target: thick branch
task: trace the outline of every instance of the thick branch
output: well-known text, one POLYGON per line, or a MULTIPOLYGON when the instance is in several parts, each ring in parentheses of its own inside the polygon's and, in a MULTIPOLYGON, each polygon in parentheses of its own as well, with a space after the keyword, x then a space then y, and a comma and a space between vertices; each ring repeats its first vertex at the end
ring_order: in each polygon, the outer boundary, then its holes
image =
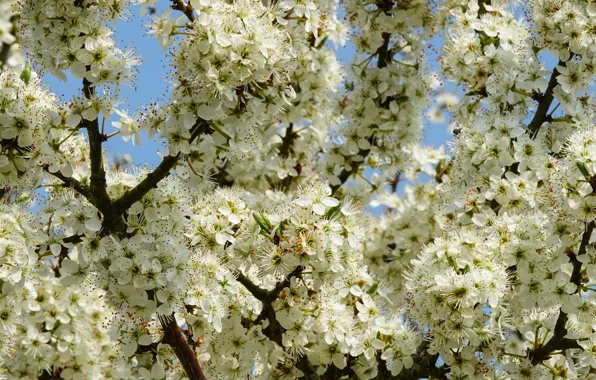
POLYGON ((566 324, 569 316, 561 310, 555 325, 554 334, 552 338, 543 346, 539 348, 530 355, 532 364, 536 365, 544 360, 548 359, 551 353, 557 350, 563 350, 577 348, 581 348, 576 340, 565 338, 567 331, 566 324))
POLYGON ((0 47, 0 69, 2 69, 6 63, 8 59, 9 51, 10 53, 11 45, 9 44, 1 44, 0 47))
POLYGON ((558 66, 565 67, 567 63, 560 60, 556 68, 554 69, 545 92, 540 98, 538 107, 534 116, 528 127, 532 134, 536 135, 538 131, 544 122, 547 121, 547 114, 554 99, 554 89, 558 83, 557 78, 560 74, 557 68, 558 66))
POLYGON ((294 133, 293 128, 293 123, 290 123, 287 129, 286 130, 285 135, 282 141, 279 151, 280 156, 285 158, 289 156, 290 150, 290 148, 294 139, 294 138, 298 135, 294 133))
MULTIPOLYGON (((0 70, 4 68, 4 67, 7 63, 10 51, 12 44, 9 44, 3 43, 1 44, 0 45, 0 70)), ((20 17, 17 15, 13 15, 10 19, 11 24, 12 22, 12 26, 10 32, 10 33, 14 35, 16 30, 15 29, 15 24, 17 20, 20 17)))
MULTIPOLYGON (((547 343, 530 354, 532 364, 536 365, 548 358, 553 351, 559 350, 574 349, 581 348, 576 340, 565 338, 567 334, 566 324, 568 320, 568 315, 561 310, 557 319, 552 337, 547 343)), ((571 282, 575 284, 579 288, 581 285, 581 271, 582 263, 576 258, 585 254, 593 231, 595 227, 596 223, 591 220, 583 234, 579 249, 577 255, 571 253, 570 257, 573 264, 573 270, 571 276, 571 282)))
POLYGON ((281 291, 285 288, 290 286, 291 280, 294 277, 300 277, 304 269, 304 266, 298 266, 289 274, 288 274, 284 280, 280 282, 277 282, 275 288, 271 291, 269 293, 268 297, 270 301, 274 301, 278 296, 281 291))
POLYGON ((423 378, 434 379, 444 379, 446 375, 450 371, 447 364, 437 368, 436 363, 439 357, 439 354, 432 355, 428 353, 428 342, 424 341, 418 348, 416 353, 413 357, 414 364, 410 369, 403 368, 401 372, 395 376, 391 374, 391 371, 386 367, 386 363, 380 358, 380 354, 378 354, 377 361, 379 362, 378 367, 378 373, 375 379, 383 380, 388 379, 407 380, 423 378))
POLYGON ((389 48, 389 44, 391 37, 391 33, 382 33, 383 43, 377 51, 378 58, 377 67, 380 68, 384 68, 388 66, 392 59, 392 54, 391 56, 389 48))
MULTIPOLYGON (((76 244, 82 241, 82 236, 78 235, 74 235, 67 237, 62 240, 64 244, 76 244)), ((63 260, 67 257, 67 251, 66 253, 62 250, 59 257, 59 263, 61 264, 63 260)))
MULTIPOLYGON (((434 379, 446 379, 446 375, 451 371, 447 365, 440 367, 436 367, 436 362, 439 356, 438 354, 431 355, 425 350, 420 351, 413 357, 414 363, 412 367, 408 369, 404 369, 397 375, 390 378, 400 380, 406 380, 423 378, 434 379)), ((379 375, 377 379, 385 379, 389 378, 379 375)), ((380 366, 386 365, 383 362, 380 366)))
MULTIPOLYGON (((298 266, 282 281, 278 282, 273 290, 269 291, 260 288, 251 281, 239 271, 237 279, 240 283, 244 285, 251 294, 262 302, 263 308, 261 312, 252 323, 256 325, 260 323, 264 320, 268 320, 269 324, 262 332, 267 338, 276 343, 283 348, 282 337, 284 330, 276 318, 273 303, 279 296, 279 294, 284 288, 289 286, 292 277, 299 277, 302 273, 305 267, 298 266)), ((310 368, 308 363, 300 363, 307 359, 302 358, 297 364, 304 368, 299 368, 304 372, 310 368)))
MULTIPOLYGON (((61 277, 60 271, 63 260, 68 257, 69 249, 63 245, 61 245, 61 249, 59 254, 56 258, 58 263, 52 268, 54 271, 55 277, 61 277)), ((66 238, 62 239, 62 244, 74 244, 78 243, 82 241, 82 236, 78 235, 73 235, 66 238)), ((37 246, 36 253, 38 256, 42 253, 41 250, 42 246, 37 246)))
POLYGON ((237 276, 237 280, 256 298, 262 302, 266 302, 268 299, 268 292, 254 284, 249 278, 245 276, 242 272, 238 271, 237 276))
POLYGON ((38 380, 58 380, 62 378, 60 375, 61 373, 61 369, 51 370, 51 372, 48 371, 48 369, 44 369, 42 373, 38 376, 38 380))
MULTIPOLYGON (((127 191, 121 198, 114 202, 114 208, 118 210, 122 213, 132 206, 136 202, 140 200, 152 189, 156 187, 159 182, 169 175, 171 170, 177 163, 181 155, 179 152, 176 156, 166 156, 159 165, 142 181, 138 185, 132 189, 127 191)), ((208 123, 200 118, 195 125, 194 130, 189 141, 191 143, 201 134, 206 132, 208 127, 208 123)))
POLYGON ((193 348, 190 347, 182 334, 173 314, 171 317, 160 316, 159 318, 164 331, 164 336, 163 341, 171 346, 190 380, 206 380, 206 378, 199 363, 197 356, 193 348))
POLYGON ((49 171, 49 165, 45 165, 41 168, 46 172, 62 181, 65 187, 71 188, 81 195, 85 197, 91 204, 97 207, 97 201, 94 196, 89 187, 80 183, 80 182, 73 178, 62 175, 60 171, 53 173, 49 171))
MULTIPOLYGON (((111 200, 107 192, 106 174, 103 163, 102 137, 99 130, 98 118, 92 121, 83 121, 83 127, 87 129, 89 140, 91 177, 90 175, 91 192, 96 199, 97 204, 95 205, 104 216, 104 219, 110 217, 113 209, 111 200)), ((88 79, 83 79, 83 92, 86 98, 89 99, 94 95, 94 89, 88 79)))
POLYGON ((316 372, 313 368, 311 368, 307 358, 306 355, 302 357, 301 357, 296 364, 297 368, 305 374, 304 378, 307 380, 320 380, 321 378, 316 372))
POLYGON ((189 4, 191 3, 186 3, 182 0, 171 0, 173 4, 172 6, 171 6, 173 10, 177 10, 183 12, 191 22, 194 22, 195 20, 194 12, 193 7, 189 4))

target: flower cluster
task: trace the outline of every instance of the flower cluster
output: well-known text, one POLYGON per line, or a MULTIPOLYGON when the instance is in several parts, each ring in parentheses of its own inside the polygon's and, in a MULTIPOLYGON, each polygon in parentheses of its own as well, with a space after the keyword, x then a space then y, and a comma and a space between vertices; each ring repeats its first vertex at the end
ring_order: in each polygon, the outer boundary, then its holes
MULTIPOLYGON (((297 95, 289 81, 299 47, 307 42, 301 35, 291 36, 260 1, 243 1, 229 4, 222 2, 213 2, 206 5, 197 4, 198 18, 185 27, 185 37, 178 45, 173 60, 178 69, 175 75, 177 85, 173 95, 173 103, 162 112, 150 113, 142 122, 142 128, 153 132, 158 131, 168 142, 169 154, 174 155, 180 152, 189 155, 190 172, 204 172, 214 168, 215 147, 221 147, 216 159, 225 160, 238 155, 244 157, 250 151, 254 141, 259 138, 260 128, 264 121, 274 119, 297 95), (203 135, 198 143, 189 148, 189 140, 196 138, 198 133, 203 135)), ((166 31, 155 26, 166 21, 161 18, 155 20, 152 27, 158 36, 163 36, 166 31)), ((175 22, 169 29, 176 28, 175 22)))
POLYGON ((0 59, 11 55, 0 72, 0 376, 11 378, 110 378, 121 379, 246 378, 257 379, 334 378, 589 379, 596 364, 596 236, 596 104, 590 94, 594 81, 596 7, 588 1, 535 0, 527 4, 506 0, 400 1, 339 1, 179 0, 158 16, 156 0, 27 0, 0 3, 0 59), (119 111, 119 86, 131 81, 138 59, 117 47, 112 34, 131 3, 152 14, 148 30, 172 56, 171 96, 164 107, 154 103, 141 112, 119 111), (116 134, 138 146, 144 133, 164 139, 167 150, 156 169, 107 165, 102 144, 116 134), (22 43, 35 68, 65 80, 68 71, 82 81, 82 94, 62 103, 47 91, 29 64, 19 67, 17 42, 22 43), (420 146, 425 114, 432 118, 448 113, 454 138, 449 151, 420 146), (341 45, 349 32, 356 54, 344 70, 329 42, 341 45), (366 217, 357 203, 386 207, 382 216, 366 217), (103 124, 114 112, 116 132, 105 132, 103 124), (441 33, 445 47, 435 58, 436 33, 441 33), (435 180, 419 183, 421 173, 435 180))
POLYGON ((266 188, 279 183, 286 188, 296 177, 303 176, 309 179, 316 171, 316 157, 322 149, 329 127, 337 122, 334 112, 334 94, 343 78, 343 70, 333 50, 323 43, 328 39, 336 45, 343 44, 346 31, 344 25, 337 20, 337 5, 335 1, 310 2, 304 5, 291 1, 280 1, 274 9, 277 20, 291 36, 306 34, 308 43, 299 45, 295 68, 290 73, 290 84, 297 94, 276 118, 264 124, 248 159, 233 158, 226 166, 225 170, 235 183, 252 188, 266 188))
POLYGON ((2 286, 0 293, 0 328, 1 346, 0 373, 11 379, 36 379, 44 373, 57 374, 66 379, 79 378, 83 375, 99 378, 126 378, 126 372, 118 373, 117 366, 112 367, 113 361, 118 355, 116 346, 108 334, 107 325, 111 317, 111 309, 103 302, 104 292, 84 286, 66 286, 51 270, 49 257, 62 251, 61 245, 48 240, 41 227, 40 221, 24 209, 24 205, 15 203, 11 205, 0 204, 0 279, 2 286))
POLYGON ((115 47, 112 37, 113 31, 106 24, 111 21, 115 22, 124 12, 125 1, 113 0, 99 2, 91 0, 75 1, 61 1, 46 0, 42 1, 25 1, 22 6, 20 31, 23 35, 24 46, 30 50, 30 57, 44 72, 48 72, 60 79, 66 80, 65 70, 69 70, 76 78, 83 78, 94 85, 115 84, 131 81, 134 67, 137 63, 131 51, 124 52, 115 47))
POLYGON ((192 274, 186 304, 193 305, 192 312, 187 321, 193 330, 193 338, 202 340, 201 351, 212 355, 207 369, 227 377, 237 374, 249 374, 256 365, 264 376, 267 371, 280 374, 291 368, 302 355, 308 357, 310 364, 299 370, 326 371, 331 365, 342 371, 348 366, 362 378, 370 378, 376 375, 378 354, 383 356, 379 366, 388 367, 396 374, 404 367, 410 368, 419 340, 417 334, 396 318, 383 312, 392 305, 388 296, 392 289, 369 276, 362 265, 362 233, 354 206, 331 197, 328 186, 313 184, 301 188, 293 199, 281 193, 270 193, 260 196, 235 189, 219 191, 195 204, 188 235, 198 260, 191 259, 192 274), (221 346, 227 340, 238 343, 221 346), (284 359, 282 348, 291 356, 284 359))
POLYGON ((594 305, 589 291, 593 245, 594 213, 593 187, 595 175, 591 150, 594 144, 593 108, 590 99, 583 96, 593 80, 589 71, 591 52, 579 49, 563 34, 581 25, 582 11, 589 16, 592 8, 570 2, 565 4, 543 3, 532 8, 535 25, 516 20, 510 3, 493 1, 489 5, 455 1, 441 11, 449 25, 443 68, 448 77, 465 88, 465 97, 453 109, 452 131, 457 135, 448 174, 438 189, 443 205, 435 217, 442 230, 414 261, 406 279, 406 287, 410 292, 411 314, 422 328, 428 328, 429 352, 438 352, 454 376, 507 376, 511 378, 542 378, 570 373, 579 378, 587 374, 590 360, 584 353, 580 362, 570 349, 590 346, 594 305), (558 64, 549 72, 536 55, 541 48, 557 50, 558 64), (549 356, 556 349, 568 350, 566 357, 549 356), (560 112, 550 105, 555 101, 562 106, 560 112), (540 36, 533 40, 529 37, 533 32, 540 36))
POLYGON ((9 379, 37 379, 42 373, 56 375, 66 379, 78 379, 90 376, 96 378, 128 378, 125 369, 116 365, 114 361, 118 356, 117 347, 110 338, 106 326, 111 317, 110 310, 102 300, 103 292, 98 290, 92 291, 63 286, 58 278, 45 277, 33 288, 26 289, 2 299, 1 310, 4 333, 8 333, 8 341, 4 341, 10 353, 3 357, 4 371, 9 379), (22 304, 28 305, 21 310, 22 304))
POLYGON ((4 66, 16 67, 22 65, 22 57, 19 44, 15 35, 16 21, 20 4, 17 0, 5 0, 0 5, 0 69, 4 66))
POLYGON ((339 186, 351 176, 359 173, 361 164, 374 168, 383 168, 381 172, 385 179, 402 171, 412 161, 405 149, 419 141, 422 132, 421 115, 426 103, 426 94, 431 90, 429 81, 424 78, 426 67, 423 59, 424 41, 428 34, 429 21, 425 2, 414 1, 397 6, 392 2, 378 2, 371 5, 356 1, 347 1, 346 12, 354 32, 352 40, 357 52, 351 63, 345 93, 338 101, 338 107, 344 119, 332 133, 332 138, 328 141, 320 170, 333 186, 339 186))
POLYGON ((132 120, 132 125, 153 135, 156 131, 168 141, 169 154, 183 153, 189 156, 186 162, 177 168, 179 174, 194 181, 215 172, 226 181, 256 188, 266 188, 313 170, 312 164, 319 152, 329 125, 333 124, 331 95, 342 80, 342 70, 332 50, 323 44, 326 39, 342 44, 345 32, 336 15, 337 4, 333 1, 305 5, 281 0, 269 8, 257 1, 230 2, 191 2, 191 22, 184 24, 183 18, 172 19, 169 11, 154 19, 149 26, 149 34, 155 35, 164 47, 177 42, 176 35, 182 33, 185 37, 177 44, 173 59, 178 69, 173 79, 177 82, 171 105, 161 109, 149 107, 141 121, 132 120))
POLYGON ((33 186, 37 180, 36 159, 45 143, 45 134, 48 127, 46 122, 50 118, 56 102, 54 95, 50 94, 46 88, 42 87, 40 78, 28 68, 21 73, 11 69, 0 72, 0 187, 6 187, 33 186))
POLYGON ((387 211, 374 222, 370 224, 365 242, 365 257, 370 272, 379 278, 387 279, 396 291, 391 297, 396 305, 401 306, 405 299, 404 279, 403 275, 410 263, 419 253, 422 247, 431 242, 440 232, 440 227, 435 214, 436 210, 441 204, 441 200, 435 184, 428 183, 404 188, 404 197, 400 198, 395 194, 388 194, 380 195, 372 204, 376 206, 382 205, 387 207, 387 211))

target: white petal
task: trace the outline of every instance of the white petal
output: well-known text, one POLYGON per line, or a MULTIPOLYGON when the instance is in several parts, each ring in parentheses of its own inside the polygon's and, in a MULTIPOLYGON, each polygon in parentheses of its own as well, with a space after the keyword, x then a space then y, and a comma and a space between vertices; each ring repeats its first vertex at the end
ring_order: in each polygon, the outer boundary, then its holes
POLYGON ((323 204, 329 207, 334 207, 339 205, 339 200, 336 199, 332 197, 325 197, 322 201, 323 204))
POLYGON ((96 218, 90 218, 92 219, 88 219, 85 223, 85 227, 90 230, 94 232, 98 232, 101 228, 101 222, 96 218))
POLYGON ((209 120, 213 119, 216 115, 216 113, 215 109, 204 104, 203 104, 201 105, 200 105, 197 111, 198 116, 204 120, 209 120))
POLYGON ((312 209, 314 213, 321 216, 325 214, 325 207, 323 204, 317 203, 312 206, 312 209))
POLYGON ((144 346, 146 346, 152 344, 152 340, 150 335, 144 334, 138 340, 138 344, 144 346))
POLYGON ((312 202, 310 199, 306 198, 299 198, 294 200, 293 199, 293 203, 304 207, 308 206, 312 204, 312 202))
POLYGON ((82 119, 81 115, 77 114, 72 114, 67 117, 66 122, 67 126, 71 128, 77 127, 80 123, 82 119))
POLYGON ((126 357, 130 357, 133 356, 136 351, 137 347, 137 343, 134 341, 132 341, 123 347, 123 352, 126 357))

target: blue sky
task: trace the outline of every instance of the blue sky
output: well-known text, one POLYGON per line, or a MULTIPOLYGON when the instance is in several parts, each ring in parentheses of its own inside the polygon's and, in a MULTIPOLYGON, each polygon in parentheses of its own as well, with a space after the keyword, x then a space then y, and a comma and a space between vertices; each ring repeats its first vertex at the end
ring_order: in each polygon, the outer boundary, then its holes
MULTIPOLYGON (((123 85, 120 95, 126 101, 117 108, 121 110, 127 110, 132 115, 136 112, 142 111, 144 105, 157 101, 164 105, 169 97, 169 86, 165 79, 170 68, 168 56, 155 38, 145 35, 146 29, 143 25, 149 22, 149 16, 140 17, 140 7, 133 7, 129 16, 130 21, 118 20, 115 39, 119 47, 124 50, 130 47, 134 47, 137 54, 143 58, 133 89, 123 85)), ((120 136, 116 136, 110 139, 104 144, 110 157, 114 155, 130 154, 135 164, 153 167, 161 161, 157 152, 163 149, 163 144, 157 139, 150 141, 144 134, 141 146, 133 146, 131 142, 124 142, 120 136)), ((47 74, 44 79, 49 85, 52 91, 67 101, 81 92, 81 81, 69 75, 67 82, 61 82, 47 74)), ((425 145, 439 146, 452 137, 444 124, 426 124, 424 139, 425 145)), ((348 62, 354 51, 349 45, 338 50, 338 56, 343 62, 348 62)), ((117 131, 110 123, 116 119, 110 119, 105 122, 106 133, 117 131)), ((158 14, 167 8, 165 4, 158 8, 158 14)), ((441 43, 440 39, 434 39, 433 44, 441 43)))

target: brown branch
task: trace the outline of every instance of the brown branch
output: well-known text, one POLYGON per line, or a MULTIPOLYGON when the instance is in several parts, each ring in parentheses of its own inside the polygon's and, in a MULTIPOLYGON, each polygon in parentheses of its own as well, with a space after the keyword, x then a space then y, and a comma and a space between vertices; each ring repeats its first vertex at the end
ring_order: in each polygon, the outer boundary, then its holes
MULTIPOLYGON (((532 120, 528 126, 528 128, 533 135, 535 136, 544 122, 548 120, 547 114, 550 107, 554 99, 554 89, 558 83, 557 78, 560 74, 557 68, 559 66, 566 67, 566 62, 559 60, 558 64, 554 69, 545 92, 542 96, 539 97, 539 104, 535 114, 532 120)), ((570 60, 573 56, 573 53, 570 58, 570 60)))
POLYGON ((172 3, 171 9, 176 10, 183 12, 191 22, 194 22, 195 20, 194 12, 193 8, 190 4, 190 2, 186 3, 182 0, 171 0, 173 4, 172 3))
MULTIPOLYGON (((90 179, 91 187, 91 191, 97 200, 97 207, 104 215, 111 214, 112 203, 107 192, 106 174, 103 163, 103 158, 102 137, 99 130, 99 119, 91 121, 84 120, 82 125, 87 131, 89 139, 90 155, 90 164, 91 174, 90 179)), ((85 97, 89 99, 94 95, 95 89, 87 79, 83 79, 83 92, 85 97)))
MULTIPOLYGON (((0 70, 4 68, 4 67, 7 63, 9 54, 12 46, 12 44, 7 44, 4 43, 0 44, 0 70)), ((13 24, 11 28, 10 33, 14 35, 16 31, 16 29, 15 24, 18 19, 21 16, 17 15, 12 15, 9 21, 13 24)))
POLYGON ((348 354, 347 361, 347 365, 342 370, 334 366, 336 365, 329 365, 326 371, 320 378, 326 380, 354 379, 357 379, 358 377, 354 370, 354 366, 356 363, 356 358, 348 354))
MULTIPOLYGON (((82 236, 80 235, 73 235, 62 239, 63 243, 68 244, 76 244, 82 241, 82 236)), ((62 261, 65 257, 61 251, 60 257, 60 261, 62 261)))
MULTIPOLYGON (((560 310, 554 329, 552 338, 543 346, 530 353, 532 365, 536 365, 548 358, 553 351, 557 350, 576 349, 581 348, 576 340, 565 338, 568 332, 566 326, 568 319, 568 314, 560 310)), ((579 249, 577 254, 571 254, 570 256, 573 266, 571 277, 571 282, 577 285, 577 291, 579 291, 581 284, 581 272, 582 264, 577 257, 585 254, 593 231, 596 225, 595 221, 590 221, 583 234, 579 249)))
POLYGON ((245 276, 242 272, 238 271, 236 280, 241 283, 253 296, 262 302, 268 301, 268 292, 254 284, 249 278, 245 276))
MULTIPOLYGON (((99 128, 99 120, 97 117, 94 121, 82 120, 82 127, 86 129, 88 134, 90 153, 90 192, 95 200, 93 204, 100 211, 103 216, 102 228, 109 233, 121 233, 126 230, 125 225, 121 217, 122 214, 119 209, 115 208, 112 201, 107 192, 107 187, 106 174, 103 161, 103 152, 102 143, 104 140, 99 128)), ((83 94, 87 99, 91 99, 95 93, 95 88, 87 79, 83 79, 83 94)))
POLYGON ((294 277, 300 277, 302 273, 305 268, 302 266, 296 266, 291 273, 287 275, 283 281, 277 282, 275 288, 271 291, 270 291, 268 296, 271 301, 275 300, 283 289, 290 286, 291 280, 294 277))
MULTIPOLYGON (((414 362, 412 367, 408 369, 403 369, 398 375, 391 377, 378 376, 378 380, 389 378, 399 380, 406 380, 423 378, 434 379, 446 379, 446 375, 450 372, 449 366, 445 365, 438 367, 436 366, 436 362, 439 356, 439 354, 430 355, 426 350, 424 343, 413 358, 414 362)), ((380 366, 385 365, 383 362, 380 366)))
MULTIPOLYGON (((178 155, 165 157, 159 165, 142 181, 135 187, 129 190, 119 199, 113 203, 113 207, 118 210, 122 214, 136 202, 140 200, 151 190, 156 187, 159 182, 169 175, 171 170, 177 163, 181 156, 181 153, 176 154, 178 155)), ((189 141, 191 143, 201 134, 206 132, 208 127, 208 123, 200 118, 193 126, 194 130, 189 141)))
POLYGON ((391 37, 391 33, 382 33, 383 44, 379 48, 376 53, 378 56, 377 68, 384 68, 388 66, 392 59, 391 50, 389 50, 389 45, 391 37))
MULTIPOLYGON (((61 244, 61 249, 58 257, 57 258, 58 261, 56 266, 53 268, 55 277, 61 277, 60 268, 61 270, 62 263, 64 259, 68 257, 68 248, 61 244)), ((81 242, 82 240, 80 235, 73 235, 63 239, 63 243, 68 244, 75 244, 81 242)))
MULTIPOLYGON (((238 281, 256 298, 261 301, 263 308, 261 312, 253 322, 252 320, 253 325, 257 325, 266 320, 270 323, 262 332, 267 338, 276 343, 281 347, 283 347, 282 337, 284 329, 276 318, 275 311, 273 307, 273 302, 278 298, 280 293, 284 288, 289 286, 292 278, 300 276, 305 268, 301 266, 297 266, 284 280, 277 283, 272 291, 267 291, 261 288, 256 285, 240 272, 238 272, 238 281)), ((311 377, 316 375, 316 371, 312 370, 305 355, 295 364, 299 369, 307 375, 306 379, 318 379, 318 377, 311 377)))
POLYGON ((447 174, 448 174, 451 169, 452 165, 452 163, 446 159, 444 160, 440 160, 435 167, 435 181, 439 184, 443 183, 443 179, 442 177, 447 174))
POLYGON ((190 347, 182 334, 174 316, 174 313, 170 317, 166 316, 160 316, 159 319, 164 331, 164 335, 163 342, 171 346, 190 380, 206 380, 206 378, 199 363, 196 353, 193 348, 190 347))
POLYGON ((59 367, 58 369, 49 371, 48 369, 44 369, 40 375, 38 376, 38 380, 58 380, 62 378, 61 375, 62 370, 59 367))
MULTIPOLYGON (((359 149, 357 155, 363 157, 362 161, 352 161, 350 164, 350 168, 346 170, 342 170, 339 176, 340 184, 335 185, 331 185, 332 195, 335 195, 342 186, 353 174, 357 173, 360 167, 364 162, 365 158, 367 157, 371 150, 372 149, 359 149)), ((373 135, 368 139, 371 144, 374 140, 373 135)))
POLYGON ((282 141, 282 143, 279 149, 279 152, 280 156, 285 158, 289 156, 290 150, 291 144, 292 146, 293 141, 297 135, 293 130, 294 125, 291 122, 286 130, 285 135, 282 141))
POLYGON ((305 374, 304 379, 309 380, 318 380, 322 379, 310 365, 309 363, 306 355, 304 355, 297 361, 296 366, 296 367, 305 374))
POLYGON ((389 183, 391 189, 391 193, 396 193, 401 179, 401 173, 399 170, 393 178, 389 180, 388 181, 388 185, 389 183))
POLYGON ((42 169, 49 174, 59 179, 63 182, 63 186, 66 187, 71 188, 84 197, 93 205, 97 208, 97 201, 94 196, 89 187, 81 183, 77 180, 71 177, 67 177, 63 175, 60 171, 53 173, 49 171, 49 165, 43 165, 42 169))
POLYGON ((11 48, 11 44, 1 44, 0 53, 0 69, 3 69, 7 62, 9 53, 11 48))

